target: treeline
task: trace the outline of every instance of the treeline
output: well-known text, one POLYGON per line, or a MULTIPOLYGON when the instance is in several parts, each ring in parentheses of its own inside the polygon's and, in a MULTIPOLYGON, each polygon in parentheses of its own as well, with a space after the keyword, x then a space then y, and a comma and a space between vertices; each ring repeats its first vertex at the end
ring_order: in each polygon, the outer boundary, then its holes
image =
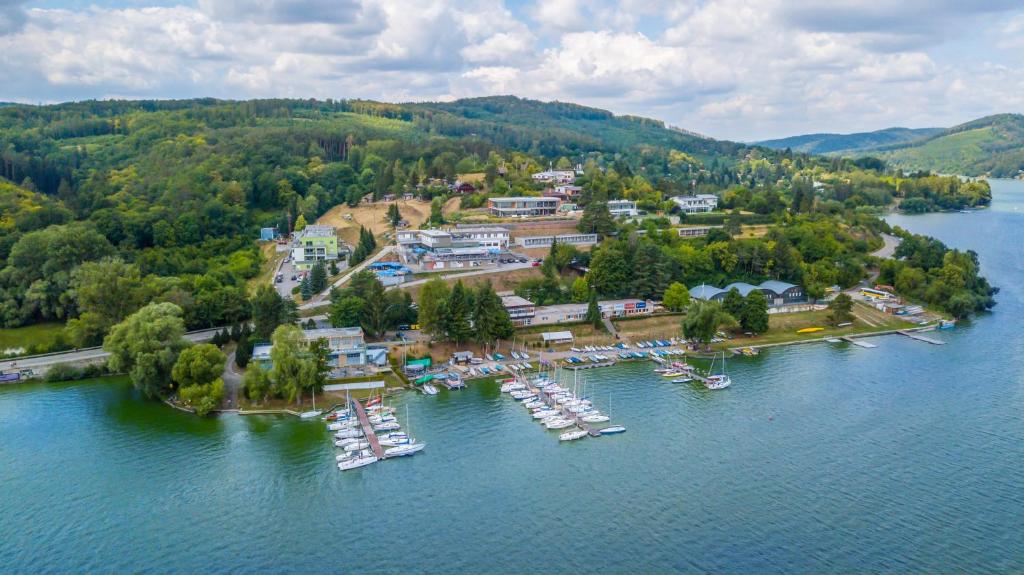
POLYGON ((897 227, 896 231, 904 239, 891 259, 884 260, 880 266, 879 282, 893 286, 899 294, 944 310, 957 318, 965 317, 973 313, 991 309, 995 304, 994 296, 999 292, 998 288, 992 287, 985 278, 979 275, 979 264, 976 252, 950 249, 937 239, 909 233, 897 227))
POLYGON ((420 292, 418 321, 422 330, 430 335, 434 341, 451 341, 459 344, 472 341, 482 344, 510 338, 515 330, 507 311, 489 281, 482 282, 474 289, 465 287, 460 279, 451 289, 443 279, 435 278, 425 284, 420 292))

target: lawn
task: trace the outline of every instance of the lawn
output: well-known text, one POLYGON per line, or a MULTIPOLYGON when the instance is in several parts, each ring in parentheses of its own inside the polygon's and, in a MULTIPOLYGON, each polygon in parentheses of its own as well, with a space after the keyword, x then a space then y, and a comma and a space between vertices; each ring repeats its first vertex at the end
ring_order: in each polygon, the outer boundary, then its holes
POLYGON ((755 345, 764 345, 813 340, 917 327, 916 324, 905 321, 897 317, 880 312, 858 302, 854 309, 855 318, 851 326, 840 328, 828 325, 828 310, 778 314, 773 314, 770 318, 768 333, 753 337, 737 337, 717 347, 741 347, 755 345), (822 327, 826 329, 814 333, 798 334, 797 331, 808 327, 822 327))
POLYGON ((63 334, 64 324, 60 323, 42 323, 23 327, 0 329, 0 355, 7 350, 22 350, 11 355, 24 355, 28 353, 43 353, 65 347, 61 338, 63 334))

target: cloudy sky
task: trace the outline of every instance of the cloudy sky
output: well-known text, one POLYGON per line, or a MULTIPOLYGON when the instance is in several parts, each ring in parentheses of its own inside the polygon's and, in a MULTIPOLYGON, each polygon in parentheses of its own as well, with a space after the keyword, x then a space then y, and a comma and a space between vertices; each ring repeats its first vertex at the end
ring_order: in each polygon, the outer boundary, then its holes
POLYGON ((594 0, 43 0, 0 0, 0 101, 51 102, 91 98, 160 98, 206 96, 237 99, 263 97, 371 98, 390 101, 433 100, 499 94, 575 102, 652 117, 715 137, 748 140, 820 131, 860 131, 892 126, 946 126, 996 112, 1024 112, 1024 3, 1019 0, 594 0))

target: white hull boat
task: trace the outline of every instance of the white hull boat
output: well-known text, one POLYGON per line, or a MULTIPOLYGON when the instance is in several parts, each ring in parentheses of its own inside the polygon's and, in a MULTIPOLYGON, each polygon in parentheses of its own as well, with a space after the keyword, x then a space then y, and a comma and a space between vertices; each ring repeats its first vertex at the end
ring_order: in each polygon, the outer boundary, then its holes
POLYGON ((622 433, 626 431, 626 428, 622 426, 611 426, 599 430, 600 435, 608 435, 622 433))
POLYGON ((581 417, 581 420, 586 423, 600 423, 609 421, 611 419, 607 416, 602 414, 589 414, 581 417))
POLYGON ((587 431, 579 429, 581 430, 568 431, 559 435, 559 441, 571 441, 579 439, 588 435, 587 431))
POLYGON ((426 444, 424 443, 411 443, 406 445, 402 445, 390 448, 384 451, 384 454, 388 457, 395 457, 412 455, 425 448, 426 444))
POLYGON ((300 419, 312 419, 321 416, 323 412, 320 410, 310 410, 312 411, 301 412, 299 415, 300 419))
POLYGON ((374 431, 395 431, 401 429, 401 426, 396 422, 388 422, 380 424, 373 426, 374 431))
POLYGON ((434 386, 430 384, 424 384, 422 388, 424 393, 427 395, 436 395, 439 393, 438 389, 434 386))
POLYGON ((557 418, 544 424, 547 429, 561 429, 575 425, 572 421, 565 419, 557 418))
POLYGON ((341 447, 347 452, 357 451, 369 448, 371 444, 367 441, 359 441, 356 443, 352 443, 341 447))
POLYGON ((372 456, 365 457, 360 457, 351 459, 347 459, 338 463, 338 468, 343 471, 359 468, 377 462, 376 456, 372 456))
POLYGON ((363 436, 363 432, 358 429, 348 429, 337 432, 333 435, 337 439, 342 440, 350 438, 358 438, 363 436))

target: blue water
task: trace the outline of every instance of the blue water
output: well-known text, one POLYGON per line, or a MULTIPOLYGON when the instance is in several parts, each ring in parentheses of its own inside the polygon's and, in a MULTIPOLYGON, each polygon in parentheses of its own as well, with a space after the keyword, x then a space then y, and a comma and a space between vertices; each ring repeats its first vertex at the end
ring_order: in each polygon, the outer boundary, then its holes
POLYGON ((397 402, 402 421, 408 404, 413 434, 430 445, 421 455, 339 473, 323 425, 286 418, 228 416, 204 421, 137 398, 124 381, 0 388, 0 564, 5 572, 289 572, 652 573, 669 571, 770 573, 877 572, 1003 572, 1024 570, 1024 362, 1020 325, 1024 215, 1024 183, 994 181, 995 206, 981 213, 892 217, 891 222, 980 253, 985 275, 1001 289, 996 310, 952 331, 934 334, 950 344, 936 347, 899 336, 877 338, 878 349, 818 344, 771 350, 756 358, 729 361, 734 387, 720 392, 667 383, 643 363, 588 372, 594 399, 630 430, 622 435, 562 444, 492 385, 431 397, 404 395, 397 402))

